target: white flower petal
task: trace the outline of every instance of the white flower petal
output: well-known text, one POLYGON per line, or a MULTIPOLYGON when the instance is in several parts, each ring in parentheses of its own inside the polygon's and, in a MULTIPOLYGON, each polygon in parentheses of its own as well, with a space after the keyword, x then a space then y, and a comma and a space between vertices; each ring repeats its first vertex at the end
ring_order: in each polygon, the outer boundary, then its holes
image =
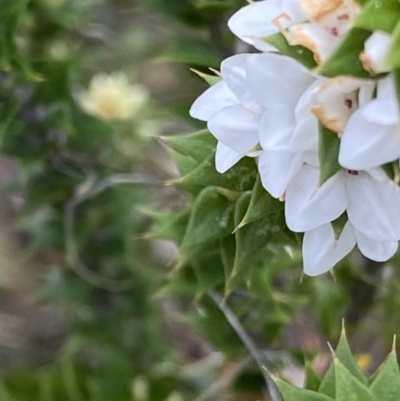
POLYGON ((309 115, 310 115, 313 105, 317 102, 316 93, 318 90, 328 79, 319 77, 304 91, 296 105, 295 110, 295 114, 296 120, 300 120, 304 118, 309 115))
POLYGON ((400 237, 400 189, 394 182, 388 179, 385 181, 378 181, 368 174, 360 171, 357 175, 346 174, 346 189, 348 201, 347 212, 349 219, 355 228, 370 238, 380 241, 397 241, 400 237))
POLYGON ((390 74, 388 77, 378 82, 377 98, 366 104, 362 109, 363 116, 367 121, 378 124, 387 125, 398 125, 400 121, 399 112, 400 108, 398 102, 396 94, 395 84, 392 76, 390 74))
POLYGON ((312 230, 339 217, 345 210, 347 206, 347 201, 342 171, 332 177, 319 188, 319 169, 311 167, 307 165, 303 166, 290 183, 286 191, 285 214, 288 227, 295 232, 304 232, 312 230))
POLYGON ((358 109, 351 117, 342 136, 341 141, 339 155, 339 162, 343 167, 353 170, 366 170, 400 158, 400 130, 398 126, 380 125, 369 122, 364 117, 363 109, 358 109))
POLYGON ((190 113, 191 117, 204 121, 208 121, 211 116, 218 111, 226 107, 234 105, 239 103, 238 99, 235 96, 224 81, 220 81, 208 89, 199 97, 195 101, 190 109, 190 113))
POLYGON ((300 151, 317 150, 319 129, 318 122, 317 118, 312 113, 299 121, 295 128, 293 135, 291 139, 291 148, 294 150, 300 151))
POLYGON ((255 112, 262 112, 262 107, 255 99, 248 85, 245 67, 248 58, 254 56, 249 54, 239 54, 225 59, 221 64, 221 73, 226 84, 243 106, 255 112))
POLYGON ((316 276, 324 273, 331 269, 337 263, 342 259, 354 248, 356 241, 353 228, 349 222, 347 222, 340 236, 336 241, 333 228, 330 222, 304 234, 303 245, 303 250, 304 272, 310 276, 316 276))
POLYGON ((258 164, 258 168, 263 186, 274 197, 278 198, 282 196, 286 190, 287 186, 293 177, 299 170, 303 163, 301 153, 297 153, 285 151, 269 151, 271 152, 264 151, 259 158, 258 164))
MULTIPOLYGON (((307 19, 306 15, 298 0, 282 0, 282 6, 281 4, 282 9, 282 13, 286 14, 290 19, 290 23, 291 25, 303 22, 307 19)), ((284 25, 282 25, 282 29, 284 25)), ((288 19, 287 16, 286 19, 288 19)))
POLYGON ((253 3, 243 8, 234 14, 228 22, 228 26, 233 33, 243 41, 254 46, 261 51, 272 51, 276 49, 264 41, 263 38, 276 33, 281 29, 285 29, 290 25, 303 21, 304 17, 300 9, 295 0, 269 0, 267 1, 261 1, 253 3))
POLYGON ((375 94, 376 86, 374 83, 370 82, 368 84, 364 84, 359 87, 358 98, 358 107, 360 108, 367 104, 374 98, 375 94))
POLYGON ((361 253, 366 257, 370 259, 378 262, 382 262, 386 261, 392 257, 396 253, 398 246, 398 241, 379 241, 371 239, 359 231, 355 229, 355 234, 357 241, 357 245, 361 253))
POLYGON ((259 135, 260 117, 257 115, 250 112, 241 105, 237 105, 224 108, 213 115, 208 122, 208 127, 211 133, 220 141, 232 149, 241 154, 246 153, 254 148, 259 143, 259 135))
POLYGON ((290 140, 293 134, 295 127, 295 123, 292 109, 288 107, 282 107, 272 110, 268 110, 264 112, 261 118, 260 131, 260 144, 264 150, 289 150, 291 145, 290 140))
POLYGON ((297 25, 291 26, 285 36, 290 45, 300 45, 305 47, 312 51, 317 62, 319 63, 325 61, 329 56, 338 44, 341 38, 332 35, 321 26, 319 24, 309 23, 304 23, 297 25))
POLYGON ((248 82, 253 94, 260 104, 271 110, 278 109, 283 107, 290 108, 294 111, 295 107, 301 96, 314 80, 307 68, 290 57, 280 55, 273 53, 258 54, 248 58, 246 65, 246 69, 248 82))
POLYGON ((215 161, 216 166, 216 170, 220 173, 224 173, 228 170, 240 160, 244 155, 239 153, 222 143, 218 142, 216 150, 215 161))
POLYGON ((375 87, 370 82, 349 77, 343 76, 339 76, 334 78, 327 80, 315 89, 316 106, 314 106, 312 110, 324 126, 338 133, 343 133, 347 123, 352 114, 357 109, 358 91, 361 87, 375 87))

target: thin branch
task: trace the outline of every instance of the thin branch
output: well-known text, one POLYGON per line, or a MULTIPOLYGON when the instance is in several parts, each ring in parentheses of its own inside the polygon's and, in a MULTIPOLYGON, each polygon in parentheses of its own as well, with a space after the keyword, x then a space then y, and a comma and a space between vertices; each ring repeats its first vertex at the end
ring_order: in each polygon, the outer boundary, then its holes
POLYGON ((220 296, 214 292, 210 292, 209 295, 219 308, 222 312, 232 328, 241 340, 249 352, 252 358, 259 368, 264 378, 270 396, 273 401, 282 401, 278 390, 276 385, 273 380, 269 374, 257 348, 253 341, 250 337, 246 332, 243 327, 230 308, 226 304, 220 296))

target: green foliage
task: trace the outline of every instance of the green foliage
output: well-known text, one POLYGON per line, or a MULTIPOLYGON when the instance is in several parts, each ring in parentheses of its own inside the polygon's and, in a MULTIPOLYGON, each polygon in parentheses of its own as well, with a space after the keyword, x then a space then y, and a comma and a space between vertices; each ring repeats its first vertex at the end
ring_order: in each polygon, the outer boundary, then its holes
POLYGON ((398 50, 400 47, 400 23, 398 23, 395 28, 392 35, 392 41, 388 56, 387 57, 387 61, 389 65, 390 66, 396 69, 400 68, 400 58, 398 50))
POLYGON ((304 388, 298 388, 286 382, 276 378, 275 381, 281 392, 284 401, 306 400, 325 401, 344 401, 348 400, 355 401, 360 401, 364 400, 373 401, 385 400, 386 401, 394 401, 398 396, 400 387, 400 372, 395 351, 394 349, 369 381, 360 369, 351 353, 344 331, 343 331, 338 345, 336 349, 333 353, 333 362, 322 380, 321 384, 318 386, 319 378, 309 365, 306 369, 307 374, 304 388))
POLYGON ((338 47, 327 60, 318 67, 317 72, 322 75, 329 77, 332 77, 340 75, 347 75, 359 78, 370 78, 371 74, 365 70, 359 57, 364 49, 364 43, 371 33, 367 30, 356 27, 353 27, 348 33, 341 42, 338 47))
POLYGON ((355 26, 371 31, 375 31, 377 30, 392 33, 392 32, 397 24, 400 16, 400 3, 396 0, 389 0, 378 2, 374 0, 367 1, 355 22, 355 26))
POLYGON ((338 162, 339 149, 340 145, 340 139, 338 134, 321 125, 320 124, 319 135, 319 142, 318 140, 319 148, 320 174, 320 186, 324 183, 330 178, 336 174, 341 168, 338 162))
POLYGON ((268 36, 264 40, 268 43, 274 46, 281 54, 289 56, 293 58, 301 63, 308 68, 313 69, 317 64, 314 58, 313 54, 310 50, 298 45, 294 46, 290 46, 283 34, 278 33, 268 36))

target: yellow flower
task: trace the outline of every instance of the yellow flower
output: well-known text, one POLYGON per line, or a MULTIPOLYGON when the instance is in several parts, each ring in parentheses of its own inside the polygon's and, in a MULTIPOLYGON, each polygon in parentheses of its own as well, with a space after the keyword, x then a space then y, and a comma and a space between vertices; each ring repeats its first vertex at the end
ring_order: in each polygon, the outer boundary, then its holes
POLYGON ((363 354, 359 354, 356 358, 357 363, 360 368, 364 371, 367 371, 371 366, 373 362, 372 354, 364 353, 363 354))
POLYGON ((147 89, 141 85, 131 85, 126 76, 122 73, 115 73, 110 75, 100 74, 94 76, 91 81, 88 90, 79 94, 78 99, 81 106, 86 112, 104 120, 123 119, 133 118, 149 97, 147 89))

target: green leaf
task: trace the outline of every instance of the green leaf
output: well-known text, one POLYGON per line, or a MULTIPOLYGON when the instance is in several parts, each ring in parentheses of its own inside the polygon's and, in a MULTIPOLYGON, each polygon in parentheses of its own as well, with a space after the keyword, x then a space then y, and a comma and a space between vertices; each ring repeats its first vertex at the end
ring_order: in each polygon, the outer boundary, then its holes
POLYGON ((221 255, 218 241, 211 244, 207 242, 207 247, 204 248, 205 251, 200 254, 201 256, 194 258, 191 260, 196 278, 196 297, 198 298, 218 286, 223 284, 225 280, 225 273, 224 266, 221 255))
POLYGON ((365 376, 363 372, 359 367, 356 361, 353 356, 347 340, 345 331, 343 326, 342 330, 341 335, 339 342, 335 351, 335 355, 340 361, 351 373, 355 377, 362 383, 366 385, 369 383, 365 376))
POLYGON ((361 12, 356 19, 354 25, 357 27, 372 31, 380 30, 389 33, 393 31, 400 18, 400 3, 396 0, 369 0, 363 7, 361 12))
POLYGON ((278 387, 282 395, 284 401, 334 401, 333 398, 329 397, 324 394, 320 394, 310 390, 297 387, 280 379, 274 378, 274 380, 278 387))
POLYGON ((309 390, 315 391, 319 391, 318 390, 321 384, 321 379, 311 366, 310 362, 306 361, 305 366, 305 380, 304 387, 309 390))
POLYGON ((286 39, 280 32, 275 34, 271 35, 264 38, 265 41, 278 49, 280 53, 291 57, 298 61, 308 68, 311 69, 316 68, 317 64, 314 58, 313 52, 306 48, 302 46, 291 46, 286 39))
POLYGON ((225 197, 219 194, 217 188, 213 187, 209 187, 204 189, 197 197, 194 202, 184 238, 182 242, 181 249, 182 257, 186 260, 190 259, 191 248, 203 242, 222 238, 232 233, 234 228, 233 217, 234 205, 228 201, 225 197))
MULTIPOLYGON (((368 382, 364 374, 357 364, 352 354, 349 346, 347 340, 344 328, 343 328, 339 342, 335 351, 335 357, 340 360, 343 365, 350 371, 352 375, 364 385, 368 385, 368 382)), ((327 395, 333 398, 335 397, 336 385, 337 378, 335 375, 335 368, 333 363, 329 368, 322 380, 319 392, 327 395)))
POLYGON ((319 150, 320 172, 320 186, 324 183, 335 174, 342 169, 338 162, 339 153, 340 141, 338 134, 321 125, 320 124, 319 135, 319 150))
POLYGON ((167 296, 185 296, 192 297, 196 295, 197 287, 197 279, 193 268, 190 264, 185 264, 178 269, 174 270, 170 277, 168 281, 154 296, 161 298, 167 296))
MULTIPOLYGON (((250 269, 252 269, 268 247, 275 245, 288 244, 293 240, 286 226, 282 210, 277 211, 235 230, 236 246, 236 250, 233 270, 230 278, 227 284, 227 292, 229 293, 244 277, 247 273, 251 273, 250 269)), ((235 224, 239 223, 243 221, 243 217, 247 210, 251 201, 251 193, 244 193, 236 203, 235 214, 235 224)))
MULTIPOLYGON (((192 158, 182 154, 181 152, 178 152, 170 148, 168 151, 169 155, 176 165, 178 169, 181 176, 184 176, 190 173, 198 167, 198 162, 192 158)), ((188 186, 184 188, 189 192, 191 187, 189 184, 188 186)))
POLYGON ((399 365, 398 367, 396 352, 393 350, 385 361, 380 367, 370 387, 370 389, 377 399, 381 400, 390 401, 398 401, 400 392, 400 376, 399 365))
POLYGON ((284 206, 283 202, 280 201, 272 197, 265 189, 262 184, 261 179, 259 175, 257 175, 257 178, 253 188, 250 203, 244 216, 241 222, 239 223, 238 228, 242 227, 247 224, 264 217, 272 213, 275 213, 283 210, 284 206))
POLYGON ((321 382, 321 384, 318 390, 318 392, 326 395, 333 398, 335 397, 335 373, 334 366, 335 365, 331 364, 324 376, 321 382))
POLYGON ((317 72, 321 75, 329 77, 334 77, 340 75, 348 75, 360 78, 370 78, 371 74, 365 70, 359 56, 364 49, 364 43, 370 35, 369 31, 356 27, 351 29, 338 47, 328 59, 318 67, 317 72))
POLYGON ((202 162, 209 157, 210 153, 214 151, 217 145, 217 141, 211 133, 206 129, 194 133, 162 137, 162 141, 164 142, 171 148, 185 156, 189 157, 198 162, 202 162))
POLYGON ((257 174, 255 162, 253 158, 245 157, 224 174, 217 173, 215 166, 215 153, 212 153, 202 164, 185 176, 170 182, 184 189, 194 185, 207 186, 214 186, 241 192, 253 189, 257 174))
POLYGON ((177 243, 181 243, 184 237, 189 220, 190 214, 190 209, 178 213, 176 212, 170 212, 148 211, 147 214, 151 216, 155 222, 156 228, 153 228, 149 233, 145 235, 145 238, 152 239, 160 239, 173 241, 177 243))
MULTIPOLYGON (((400 66, 400 50, 399 52, 400 46, 400 22, 399 22, 394 30, 393 34, 392 35, 392 41, 387 58, 386 59, 387 63, 393 68, 399 68, 400 66)), ((400 3, 398 3, 398 4, 400 8, 400 3)), ((400 19, 400 17, 397 18, 400 19)))
POLYGON ((338 358, 335 358, 334 362, 335 370, 335 401, 382 401, 384 400, 379 400, 375 397, 367 386, 367 384, 361 382, 340 362, 338 358))
POLYGON ((227 282, 231 274, 233 269, 236 250, 236 242, 235 235, 230 235, 221 239, 221 256, 225 272, 225 278, 227 282))
MULTIPOLYGON (((195 69, 191 69, 191 71, 192 71, 204 80, 211 86, 212 86, 221 81, 222 79, 223 78, 219 75, 214 75, 206 74, 202 72, 195 69)), ((217 71, 212 69, 211 70, 216 73, 217 73, 217 71)))

